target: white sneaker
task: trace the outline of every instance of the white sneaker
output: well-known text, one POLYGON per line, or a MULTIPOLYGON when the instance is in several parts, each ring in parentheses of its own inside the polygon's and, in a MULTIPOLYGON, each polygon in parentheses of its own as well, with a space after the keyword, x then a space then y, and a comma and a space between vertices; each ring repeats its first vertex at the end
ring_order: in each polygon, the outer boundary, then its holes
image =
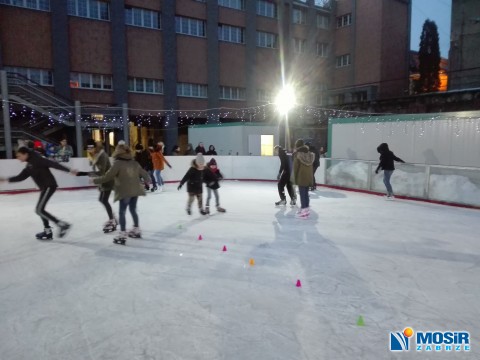
POLYGON ((395 199, 394 195, 387 195, 386 194, 385 199, 390 201, 395 199))

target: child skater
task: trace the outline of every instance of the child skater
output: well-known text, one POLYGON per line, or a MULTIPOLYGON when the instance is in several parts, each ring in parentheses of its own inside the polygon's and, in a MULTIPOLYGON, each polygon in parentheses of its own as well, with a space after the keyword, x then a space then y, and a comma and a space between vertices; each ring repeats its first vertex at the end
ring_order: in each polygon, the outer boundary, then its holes
POLYGON ((141 234, 139 227, 139 221, 136 208, 138 196, 144 196, 145 192, 140 184, 139 178, 141 177, 145 183, 150 183, 150 177, 146 171, 133 159, 130 148, 126 145, 124 141, 120 141, 117 146, 113 155, 115 160, 113 165, 104 176, 93 179, 94 184, 100 184, 107 183, 114 180, 115 201, 119 201, 119 218, 121 230, 118 235, 114 238, 113 243, 125 245, 127 237, 140 238, 141 234), (127 234, 126 229, 126 223, 125 214, 128 206, 133 219, 134 227, 127 234))
POLYGON ((152 154, 152 158, 154 170, 159 191, 163 191, 164 182, 161 173, 164 170, 165 164, 170 168, 173 168, 170 164, 166 159, 163 154, 164 150, 164 144, 163 142, 159 142, 156 147, 154 152, 152 154))
POLYGON ((392 187, 390 183, 390 179, 395 169, 394 165, 394 161, 405 163, 402 159, 396 157, 392 151, 390 151, 387 143, 381 143, 377 148, 377 152, 380 153, 380 161, 375 173, 378 174, 380 168, 384 171, 384 177, 383 181, 386 187, 387 191, 386 200, 393 200, 394 196, 392 187))
MULTIPOLYGON (((96 175, 101 176, 105 175, 111 167, 109 156, 107 154, 104 150, 101 140, 96 142, 92 139, 87 139, 87 155, 93 168, 93 171, 96 171, 96 175)), ((104 233, 107 233, 115 231, 117 227, 117 222, 113 214, 112 208, 109 202, 109 198, 114 186, 114 180, 99 185, 99 192, 100 190, 99 200, 106 210, 109 220, 104 225, 103 229, 104 233)))
POLYGON ((215 196, 216 208, 218 212, 226 212, 226 210, 220 206, 218 190, 220 186, 218 181, 223 179, 223 176, 217 166, 216 160, 213 157, 207 164, 208 169, 206 169, 205 178, 207 185, 207 196, 205 212, 208 214, 210 213, 209 204, 211 197, 212 191, 215 196))
POLYGON ((36 208, 36 214, 40 216, 43 222, 44 228, 43 232, 36 234, 36 238, 40 240, 50 240, 53 238, 52 231, 49 222, 54 222, 59 228, 58 236, 61 238, 65 236, 71 225, 56 218, 45 210, 47 203, 56 190, 58 186, 54 176, 51 172, 50 168, 56 169, 76 175, 77 172, 66 167, 56 162, 45 158, 36 152, 25 147, 20 147, 16 153, 16 158, 22 162, 27 162, 26 166, 18 175, 13 177, 0 179, 0 181, 19 182, 31 177, 40 190, 40 196, 36 208))
POLYGON ((204 176, 205 161, 203 155, 199 153, 196 157, 192 162, 191 166, 181 181, 177 189, 180 190, 184 183, 188 181, 187 186, 187 191, 189 195, 186 210, 188 215, 191 215, 191 206, 196 196, 198 202, 199 212, 203 215, 208 214, 203 209, 203 201, 202 197, 204 176))

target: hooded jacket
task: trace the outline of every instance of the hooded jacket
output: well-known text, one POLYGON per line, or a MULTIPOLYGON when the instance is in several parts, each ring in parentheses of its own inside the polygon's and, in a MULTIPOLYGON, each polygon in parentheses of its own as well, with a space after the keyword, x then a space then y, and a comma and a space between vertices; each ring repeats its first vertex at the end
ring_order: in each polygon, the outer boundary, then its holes
POLYGON ((126 148, 117 148, 113 155, 115 160, 112 167, 107 172, 104 176, 96 178, 93 180, 95 184, 102 184, 114 180, 114 188, 115 194, 114 201, 116 201, 132 197, 144 196, 145 194, 144 190, 139 180, 140 176, 145 182, 150 183, 151 181, 149 174, 134 160, 130 152, 126 148))
POLYGON ((217 153, 215 148, 212 144, 211 146, 210 144, 208 152, 207 151, 206 155, 217 155, 217 153))
POLYGON ((187 183, 187 192, 194 194, 201 194, 203 191, 204 169, 197 165, 196 161, 193 160, 189 169, 180 182, 179 188, 183 186, 186 181, 187 183))
MULTIPOLYGON (((110 161, 109 157, 102 147, 99 152, 95 154, 91 160, 91 164, 95 172, 97 170, 97 176, 102 176, 106 174, 111 167, 110 161)), ((101 184, 99 187, 101 191, 112 191, 114 187, 114 180, 101 184)))
POLYGON ((392 171, 395 170, 394 164, 394 160, 395 161, 403 163, 405 162, 401 159, 395 156, 393 152, 389 150, 388 144, 386 143, 381 143, 377 148, 377 152, 380 153, 380 162, 377 168, 377 169, 388 170, 392 171))
POLYGON ((295 185, 307 187, 313 186, 313 163, 315 159, 315 155, 311 152, 310 152, 308 147, 304 145, 296 149, 295 153, 293 155, 294 159, 293 164, 293 181, 295 185))
POLYGON ((70 172, 70 169, 54 161, 52 161, 43 157, 30 149, 26 167, 16 176, 8 178, 8 182, 19 182, 31 177, 41 191, 50 187, 54 188, 58 187, 56 180, 50 170, 52 168, 66 172, 70 172))
POLYGON ((223 179, 223 176, 220 171, 215 160, 212 158, 207 164, 207 168, 204 173, 205 177, 205 181, 207 185, 208 188, 215 190, 220 188, 219 181, 223 179))

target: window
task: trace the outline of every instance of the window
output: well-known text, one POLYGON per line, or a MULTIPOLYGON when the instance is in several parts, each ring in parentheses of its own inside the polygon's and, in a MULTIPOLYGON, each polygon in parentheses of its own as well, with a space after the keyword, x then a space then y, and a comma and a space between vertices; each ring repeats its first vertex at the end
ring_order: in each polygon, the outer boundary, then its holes
POLYGON ((314 5, 318 7, 331 8, 332 4, 332 0, 314 0, 314 5))
POLYGON ((177 96, 187 97, 206 98, 207 98, 207 85, 194 84, 188 83, 177 83, 177 96))
POLYGON ((329 29, 330 25, 330 19, 328 16, 320 14, 317 14, 316 18, 316 22, 317 28, 328 29, 329 29))
POLYGON ((240 10, 244 10, 245 8, 245 4, 244 0, 218 0, 218 5, 226 7, 240 10))
POLYGON ((50 70, 38 69, 30 68, 8 67, 4 67, 7 72, 19 74, 23 76, 33 82, 39 85, 46 86, 53 86, 53 72, 50 70))
POLYGON ((277 48, 277 36, 276 34, 259 31, 257 31, 257 45, 258 47, 271 48, 277 48))
POLYGON ((338 17, 337 18, 337 28, 348 26, 352 24, 352 17, 351 13, 338 17))
POLYGON ((293 13, 292 11, 293 17, 293 23, 296 24, 306 24, 306 11, 303 9, 293 8, 293 13))
POLYGON ((163 94, 163 80, 140 78, 130 77, 128 80, 128 92, 137 92, 153 94, 163 94))
POLYGON ((176 32, 182 34, 200 37, 206 37, 206 30, 205 32, 206 25, 205 21, 195 19, 191 18, 176 16, 176 32))
POLYGON ((293 39, 294 43, 294 52, 297 53, 305 53, 306 51, 306 40, 304 39, 295 38, 293 39))
POLYGON ((336 59, 336 67, 345 67, 351 65, 351 61, 350 54, 346 54, 346 55, 337 56, 336 59))
POLYGON ((224 86, 220 86, 220 94, 219 98, 225 100, 245 100, 246 96, 246 92, 245 88, 228 87, 224 86))
POLYGON ((68 15, 83 17, 101 20, 110 20, 109 3, 104 1, 92 0, 68 0, 67 7, 68 5, 68 15))
POLYGON ((270 103, 272 100, 272 95, 271 91, 269 91, 261 89, 257 89, 257 101, 259 102, 263 102, 270 103))
POLYGON ((96 89, 99 90, 112 90, 112 77, 108 75, 91 74, 83 73, 70 73, 70 87, 73 88, 96 89))
POLYGON ((274 150, 274 135, 262 135, 260 136, 261 150, 261 156, 273 156, 274 150))
POLYGON ((328 44, 326 43, 317 43, 316 46, 316 52, 317 56, 322 57, 327 57, 328 55, 328 44))
POLYGON ((128 25, 136 26, 155 29, 161 29, 161 18, 159 12, 150 10, 137 8, 132 8, 130 7, 125 9, 125 23, 128 25))
POLYGON ((277 8, 276 4, 270 1, 261 0, 257 0, 257 5, 256 9, 257 15, 266 16, 266 17, 275 18, 277 17, 277 8))
POLYGON ((360 91, 352 93, 352 101, 355 102, 360 102, 367 101, 368 95, 367 96, 367 91, 360 91))
POLYGON ((0 4, 27 8, 37 10, 50 11, 50 0, 0 0, 0 4))
POLYGON ((219 40, 224 41, 243 44, 245 42, 244 35, 244 29, 239 27, 232 26, 221 24, 220 24, 218 28, 218 34, 219 40))

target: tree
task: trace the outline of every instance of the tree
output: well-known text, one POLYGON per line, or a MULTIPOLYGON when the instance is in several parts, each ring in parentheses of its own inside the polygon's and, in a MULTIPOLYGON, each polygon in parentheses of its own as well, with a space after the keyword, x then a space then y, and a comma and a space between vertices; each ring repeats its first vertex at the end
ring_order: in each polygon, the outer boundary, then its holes
POLYGON ((420 78, 417 83, 416 89, 418 93, 434 92, 438 90, 440 83, 439 75, 440 65, 439 34, 437 26, 435 22, 427 19, 424 23, 420 39, 419 60, 419 68, 420 78))

